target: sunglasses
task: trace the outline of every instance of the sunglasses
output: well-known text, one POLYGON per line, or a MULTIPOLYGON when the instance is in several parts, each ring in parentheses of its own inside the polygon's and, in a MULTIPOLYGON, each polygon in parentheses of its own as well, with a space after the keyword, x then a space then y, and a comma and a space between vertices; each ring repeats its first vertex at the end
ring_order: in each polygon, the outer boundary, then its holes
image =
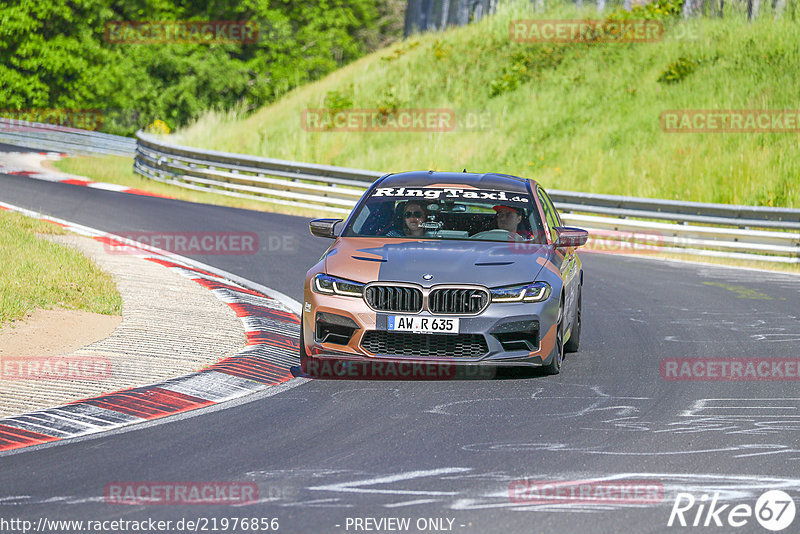
POLYGON ((407 211, 403 214, 406 219, 414 217, 415 218, 420 218, 424 215, 422 211, 407 211))

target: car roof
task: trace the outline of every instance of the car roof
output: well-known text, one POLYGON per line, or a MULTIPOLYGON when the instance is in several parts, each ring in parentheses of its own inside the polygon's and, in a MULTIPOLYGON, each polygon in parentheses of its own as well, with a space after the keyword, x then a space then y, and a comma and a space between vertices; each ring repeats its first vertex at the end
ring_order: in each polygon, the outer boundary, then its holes
POLYGON ((534 180, 504 174, 494 173, 441 172, 431 171, 411 171, 387 175, 378 182, 379 186, 384 187, 432 186, 436 185, 449 186, 456 186, 461 185, 473 187, 478 189, 499 190, 514 192, 527 193, 526 183, 530 181, 532 189, 538 185, 534 180))

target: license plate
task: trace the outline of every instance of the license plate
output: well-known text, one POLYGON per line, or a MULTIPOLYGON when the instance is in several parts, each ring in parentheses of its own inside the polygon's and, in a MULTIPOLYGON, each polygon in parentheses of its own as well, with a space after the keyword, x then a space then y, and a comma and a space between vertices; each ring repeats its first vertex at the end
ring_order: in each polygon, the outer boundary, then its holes
POLYGON ((388 316, 388 330, 393 331, 404 331, 422 333, 458 333, 459 329, 459 318, 420 316, 388 316))

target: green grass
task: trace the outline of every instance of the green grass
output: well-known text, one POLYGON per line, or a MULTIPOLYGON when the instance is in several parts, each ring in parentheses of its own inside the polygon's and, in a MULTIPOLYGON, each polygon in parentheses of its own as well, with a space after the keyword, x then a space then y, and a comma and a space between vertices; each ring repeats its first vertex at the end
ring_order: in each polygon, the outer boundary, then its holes
MULTIPOLYGON (((800 72, 800 24, 787 18, 775 20, 768 14, 749 25, 742 13, 730 13, 724 20, 707 18, 689 23, 669 22, 664 40, 656 43, 572 44, 523 44, 510 42, 508 28, 511 20, 535 18, 566 19, 581 15, 566 6, 536 16, 526 2, 502 7, 499 13, 470 26, 417 36, 348 65, 317 82, 302 87, 249 116, 211 112, 177 135, 174 141, 187 145, 294 160, 384 171, 423 169, 505 172, 538 179, 546 188, 673 199, 755 205, 800 207, 800 152, 797 134, 663 133, 660 124, 661 111, 673 109, 799 109, 800 89, 795 73, 800 72), (493 126, 485 130, 430 133, 306 132, 300 127, 303 109, 333 106, 360 108, 446 108, 489 112, 493 126)), ((585 17, 596 17, 593 9, 585 10, 585 17)))
POLYGON ((88 258, 73 248, 54 243, 35 234, 65 234, 60 227, 18 214, 0 210, 0 247, 4 257, 0 265, 0 325, 20 319, 27 313, 37 308, 51 309, 55 308, 74 309, 110 315, 120 315, 122 306, 122 301, 111 276, 101 270, 88 258))

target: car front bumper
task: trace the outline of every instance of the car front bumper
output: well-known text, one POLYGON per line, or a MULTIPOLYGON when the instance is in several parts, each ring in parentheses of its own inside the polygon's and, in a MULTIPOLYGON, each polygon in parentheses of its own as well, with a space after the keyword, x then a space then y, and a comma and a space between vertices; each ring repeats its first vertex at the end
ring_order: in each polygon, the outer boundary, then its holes
MULTIPOLYGON (((459 317, 459 334, 444 334, 400 333, 387 330, 389 315, 406 316, 410 314, 378 312, 371 309, 362 298, 320 294, 310 290, 307 284, 302 322, 306 354, 313 359, 324 359, 374 362, 378 361, 444 363, 448 365, 537 366, 549 364, 555 353, 557 321, 559 301, 558 294, 542 302, 530 303, 490 303, 483 312, 477 315, 435 315, 439 317, 459 317)), ((431 317, 424 311, 416 315, 431 317)))

